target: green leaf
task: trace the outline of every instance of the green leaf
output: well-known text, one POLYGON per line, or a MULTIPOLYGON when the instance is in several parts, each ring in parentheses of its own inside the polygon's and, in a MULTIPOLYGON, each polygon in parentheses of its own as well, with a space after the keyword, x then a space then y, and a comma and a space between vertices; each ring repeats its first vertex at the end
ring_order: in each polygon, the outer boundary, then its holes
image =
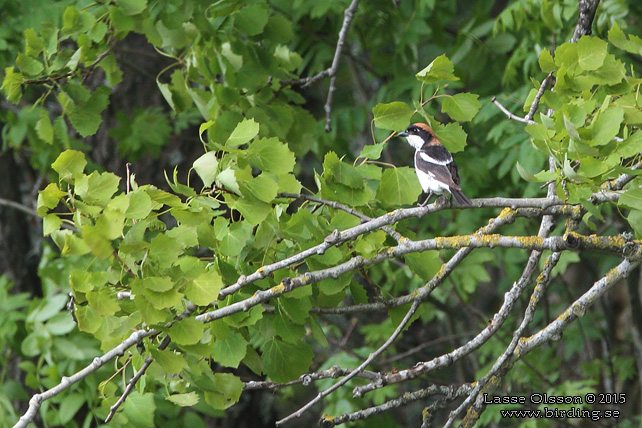
POLYGON ((88 225, 83 225, 81 231, 83 240, 91 250, 96 257, 101 258, 108 258, 114 251, 109 240, 101 233, 99 229, 94 226, 88 225))
MULTIPOLYGON (((263 202, 270 203, 275 199, 278 191, 278 184, 273 178, 266 175, 266 174, 262 174, 253 178, 246 182, 241 183, 241 187, 247 189, 254 197, 263 202)), ((243 193, 247 195, 244 191, 243 193)))
POLYGON ((61 198, 65 197, 68 193, 61 191, 56 183, 49 183, 44 190, 39 191, 37 203, 37 211, 40 216, 44 216, 49 210, 55 208, 59 203, 61 198))
POLYGON ((268 16, 269 18, 268 10, 264 3, 262 3, 246 6, 241 9, 233 15, 235 26, 241 31, 250 36, 254 36, 262 33, 264 28, 268 22, 268 16))
POLYGON ((150 351, 153 358, 155 362, 159 364, 167 374, 179 374, 187 366, 187 362, 182 355, 178 354, 171 350, 162 350, 162 351, 152 348, 151 347, 150 351))
POLYGON ((213 375, 214 383, 212 390, 206 390, 204 395, 206 400, 213 408, 223 410, 228 408, 238 401, 242 392, 244 384, 237 376, 229 373, 217 373, 213 375))
POLYGON ((140 187, 129 194, 129 203, 127 208, 125 212, 125 217, 132 219, 142 219, 148 216, 151 211, 152 207, 152 202, 151 198, 147 192, 140 187))
POLYGON ((252 231, 252 226, 245 221, 238 221, 228 226, 227 220, 219 217, 220 218, 215 219, 214 225, 217 238, 220 242, 220 250, 223 255, 233 256, 237 256, 245 246, 248 240, 250 239, 252 231))
POLYGON ((438 251, 427 251, 419 253, 411 253, 404 255, 404 259, 411 271, 420 277, 423 281, 427 281, 433 278, 433 277, 441 268, 442 263, 441 262, 438 251))
POLYGON ((34 127, 39 138, 45 142, 51 144, 53 143, 53 139, 54 133, 52 124, 48 114, 46 110, 41 110, 40 118, 34 127))
POLYGON ((605 145, 612 141, 618 134, 620 129, 620 124, 622 123, 624 116, 623 110, 618 107, 612 106, 603 111, 600 112, 591 129, 593 138, 592 145, 605 145))
POLYGON ((523 167, 521 166, 519 162, 516 162, 516 168, 520 176, 525 180, 529 182, 539 182, 539 181, 535 175, 531 173, 523 167))
POLYGON ((152 239, 149 249, 149 258, 162 266, 171 266, 183 252, 183 247, 177 240, 165 235, 161 234, 152 239))
POLYGON ((267 139, 259 139, 251 143, 247 151, 249 155, 249 161, 251 166, 258 168, 265 172, 275 173, 280 175, 286 173, 292 172, 295 164, 295 157, 286 144, 281 142, 276 138, 271 138, 267 139))
POLYGON ((197 159, 193 164, 194 169, 197 173, 203 182, 205 187, 210 188, 216 177, 218 168, 218 161, 216 152, 211 151, 204 154, 197 159))
POLYGON ((375 256, 383 247, 383 244, 386 238, 386 233, 380 230, 369 234, 366 236, 359 239, 355 248, 356 252, 360 255, 366 258, 370 258, 375 256))
POLYGON ((123 407, 123 413, 127 418, 130 425, 134 427, 151 428, 155 426, 154 421, 154 417, 156 406, 153 393, 141 393, 137 391, 133 391, 127 398, 123 407))
POLYGON ((186 318, 176 322, 171 326, 169 330, 172 341, 180 345, 192 345, 198 343, 203 336, 204 330, 204 324, 192 318, 186 318))
POLYGON ((83 138, 95 134, 102 121, 101 117, 102 113, 109 103, 109 99, 110 89, 104 86, 100 87, 90 94, 85 88, 78 85, 67 84, 59 94, 58 99, 65 113, 73 126, 83 138))
MULTIPOLYGON (((162 310, 163 304, 159 304, 156 300, 152 301, 145 295, 141 294, 135 294, 134 303, 140 312, 146 324, 151 325, 166 321, 170 317, 167 311, 162 310), (157 303, 159 307, 156 307, 157 303)), ((132 291, 136 292, 133 287, 132 291)))
POLYGON ((577 43, 577 49, 579 66, 588 71, 597 69, 602 66, 607 54, 607 43, 599 38, 587 36, 586 35, 581 37, 577 43))
POLYGON ((216 177, 216 181, 219 186, 225 189, 235 193, 238 195, 241 195, 241 193, 235 174, 234 170, 228 167, 219 173, 216 177))
POLYGON ((454 67, 451 61, 444 55, 440 55, 421 71, 416 74, 416 78, 426 84, 434 83, 442 81, 458 81, 459 79, 454 74, 454 67))
POLYGON ((384 170, 380 184, 377 190, 376 199, 388 206, 398 207, 405 205, 414 204, 422 190, 414 170, 408 167, 399 167, 397 168, 389 168, 384 170))
POLYGON ((116 3, 120 8, 126 15, 136 15, 142 12, 147 6, 147 0, 116 0, 116 3))
POLYGON ((327 180, 333 180, 333 181, 344 185, 354 189, 360 189, 364 186, 362 174, 355 168, 339 159, 335 152, 328 152, 325 157, 323 162, 324 170, 324 175, 327 180))
POLYGON ((224 339, 215 338, 212 349, 212 356, 215 361, 226 367, 237 368, 242 360, 246 357, 248 343, 240 333, 234 330, 230 330, 224 339))
POLYGON ((374 120, 375 126, 382 129, 393 130, 405 129, 410 121, 414 111, 407 103, 397 101, 386 104, 377 104, 373 109, 374 120))
POLYGON ((73 394, 66 395, 62 401, 58 413, 60 417, 58 421, 61 425, 66 425, 76 414, 85 403, 86 400, 84 395, 79 393, 71 393, 73 394))
POLYGON ((433 127, 435 134, 442 143, 450 152, 455 153, 461 151, 466 145, 467 134, 458 123, 449 123, 448 125, 444 126, 440 124, 433 127))
POLYGON ((59 175, 60 180, 73 183, 74 179, 74 176, 82 174, 87 163, 84 153, 74 150, 66 150, 61 153, 51 166, 59 175))
POLYGON ((252 198, 237 198, 236 200, 232 200, 233 198, 228 195, 225 195, 226 202, 231 208, 240 212, 249 224, 256 225, 264 221, 272 210, 271 204, 252 198))
POLYGON ((590 76, 592 80, 593 84, 606 85, 615 85, 621 83, 625 76, 626 72, 624 65, 621 61, 617 60, 614 55, 608 54, 606 57, 602 66, 596 70, 592 72, 590 76))
POLYGON ((165 397, 165 399, 181 407, 190 407, 195 405, 199 403, 200 398, 197 392, 190 392, 189 393, 175 394, 165 397))
POLYGON ((638 237, 642 235, 642 211, 638 210, 631 210, 628 216, 627 215, 627 220, 635 232, 638 237))
POLYGON ((627 208, 642 211, 642 189, 638 187, 627 190, 621 195, 618 201, 618 205, 627 208))
POLYGON ((44 65, 33 57, 26 55, 22 53, 18 53, 16 64, 20 70, 24 75, 31 76, 36 76, 40 74, 44 69, 44 65))
POLYGON ((20 101, 22 94, 21 86, 23 79, 22 73, 14 72, 14 67, 6 67, 5 70, 5 76, 2 85, 2 89, 6 96, 9 101, 16 104, 20 101))
POLYGON ((99 289, 92 291, 86 293, 87 300, 90 306, 101 316, 111 316, 121 309, 113 291, 106 288, 99 288, 99 289))
POLYGON ((375 144, 369 145, 364 146, 358 158, 365 158, 375 160, 379 159, 383 150, 385 147, 385 143, 379 143, 375 144))
POLYGON ((47 214, 43 219, 43 236, 48 236, 53 232, 60 229, 62 221, 58 215, 54 214, 47 214))
POLYGON ((156 292, 164 292, 170 290, 174 287, 174 282, 170 279, 166 277, 147 277, 142 280, 142 285, 146 290, 150 290, 156 292))
POLYGON ((186 297, 191 301, 200 306, 205 306, 216 300, 219 292, 223 286, 222 279, 218 273, 214 271, 210 271, 207 273, 202 274, 187 284, 185 290, 186 297))
POLYGON ((555 63, 559 68, 563 66, 567 69, 570 75, 575 75, 575 72, 578 61, 577 43, 572 43, 566 42, 556 48, 554 57, 555 59, 555 63))
POLYGON ((543 49, 539 57, 538 62, 542 71, 546 73, 550 73, 550 72, 555 70, 556 66, 553 57, 548 49, 543 49))
POLYGON ((642 55, 642 40, 634 36, 630 36, 628 40, 625 33, 621 30, 616 22, 614 22, 613 27, 609 30, 608 35, 608 39, 612 44, 618 48, 626 51, 633 54, 642 55))
POLYGON ((82 198, 85 203, 97 203, 103 205, 107 205, 113 195, 118 189, 120 178, 112 173, 100 173, 95 171, 88 175, 83 175, 76 179, 76 194, 82 198))
POLYGON ((274 382, 286 382, 296 379, 302 374, 307 372, 314 356, 310 346, 304 342, 299 342, 295 344, 285 342, 273 336, 265 345, 263 349, 262 359, 264 363, 266 373, 274 382))
POLYGON ((232 132, 226 143, 226 147, 234 148, 239 146, 248 142, 252 139, 258 134, 259 130, 259 124, 252 119, 243 119, 235 128, 232 132))
POLYGON ((453 120, 460 121, 470 121, 476 115, 480 108, 480 104, 478 100, 479 96, 475 94, 467 93, 459 93, 445 98, 442 104, 442 110, 450 116, 453 120))

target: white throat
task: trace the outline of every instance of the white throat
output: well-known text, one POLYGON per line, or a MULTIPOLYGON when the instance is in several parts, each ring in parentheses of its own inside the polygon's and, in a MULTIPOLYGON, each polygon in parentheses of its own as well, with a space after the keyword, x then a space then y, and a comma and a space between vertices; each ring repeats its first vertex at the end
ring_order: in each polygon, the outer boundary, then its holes
POLYGON ((414 135, 408 135, 406 138, 408 144, 415 148, 417 150, 421 149, 422 148, 424 144, 424 140, 420 136, 414 135))

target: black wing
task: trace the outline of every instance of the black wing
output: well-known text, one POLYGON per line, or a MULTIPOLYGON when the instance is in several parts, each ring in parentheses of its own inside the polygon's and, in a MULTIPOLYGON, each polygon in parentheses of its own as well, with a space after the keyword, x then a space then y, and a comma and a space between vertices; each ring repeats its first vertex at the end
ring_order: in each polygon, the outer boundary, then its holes
POLYGON ((422 171, 431 173, 435 179, 445 184, 454 189, 460 190, 459 183, 459 178, 456 164, 449 151, 442 146, 432 146, 426 145, 420 150, 416 151, 415 158, 415 166, 422 171))

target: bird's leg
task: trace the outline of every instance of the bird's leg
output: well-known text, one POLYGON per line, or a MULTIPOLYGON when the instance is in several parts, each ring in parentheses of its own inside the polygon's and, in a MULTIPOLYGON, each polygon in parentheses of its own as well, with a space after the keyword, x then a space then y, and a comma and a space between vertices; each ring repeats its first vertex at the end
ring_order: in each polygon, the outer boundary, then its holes
POLYGON ((427 193, 426 197, 422 203, 418 205, 421 207, 424 207, 428 202, 431 197, 432 197, 433 193, 432 191, 431 191, 427 193))

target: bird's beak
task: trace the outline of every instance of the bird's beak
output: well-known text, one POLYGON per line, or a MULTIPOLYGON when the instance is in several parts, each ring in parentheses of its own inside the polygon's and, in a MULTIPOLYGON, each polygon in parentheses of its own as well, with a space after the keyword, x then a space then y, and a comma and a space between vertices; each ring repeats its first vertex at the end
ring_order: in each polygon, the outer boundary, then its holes
POLYGON ((408 133, 406 131, 402 131, 397 134, 398 137, 408 137, 408 133))

